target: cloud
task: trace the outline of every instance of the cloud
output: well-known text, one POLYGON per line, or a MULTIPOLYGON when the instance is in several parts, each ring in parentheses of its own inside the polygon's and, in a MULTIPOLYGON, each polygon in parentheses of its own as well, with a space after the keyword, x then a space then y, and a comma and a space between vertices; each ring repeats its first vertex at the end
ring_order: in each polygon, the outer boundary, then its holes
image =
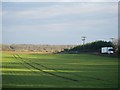
POLYGON ((85 36, 84 35, 88 37, 87 40, 88 41, 99 39, 104 39, 108 38, 113 37, 116 35, 117 35, 117 26, 114 26, 113 23, 110 22, 106 20, 106 21, 99 20, 101 21, 96 20, 92 20, 90 21, 79 21, 66 23, 62 23, 56 24, 57 23, 38 25, 20 25, 8 27, 4 27, 3 31, 4 35, 4 39, 6 42, 10 42, 12 39, 12 44, 13 42, 13 41, 18 42, 18 41, 21 42, 25 40, 25 42, 29 41, 29 43, 36 41, 38 41, 41 43, 45 42, 49 44, 53 43, 56 44, 55 42, 58 42, 60 44, 74 44, 78 43, 78 38, 82 39, 81 38, 81 36, 85 36), (50 41, 51 40, 53 41, 50 41))
POLYGON ((117 18, 115 19, 114 18, 110 20, 106 19, 102 20, 104 19, 96 20, 98 19, 84 20, 80 20, 72 22, 52 23, 44 24, 40 24, 26 25, 22 24, 24 25, 12 25, 8 27, 4 27, 5 31, 8 31, 6 32, 11 31, 9 32, 14 31, 12 32, 17 31, 23 32, 25 31, 29 32, 30 31, 40 32, 39 31, 45 32, 43 31, 48 32, 54 32, 52 33, 59 32, 67 32, 65 31, 69 32, 69 30, 83 30, 88 29, 86 30, 91 30, 92 27, 92 29, 96 29, 96 30, 100 28, 104 28, 109 26, 110 28, 112 25, 112 28, 114 24, 112 23, 111 22, 111 21, 115 22, 116 19, 116 23, 117 22, 117 18))
POLYGON ((41 19, 54 17, 58 16, 58 17, 60 16, 74 14, 78 14, 82 15, 82 14, 99 13, 97 12, 101 13, 99 12, 106 13, 115 13, 117 9, 117 4, 110 5, 105 3, 105 6, 103 2, 102 4, 96 3, 82 3, 84 4, 83 6, 80 2, 78 5, 78 3, 67 5, 69 4, 64 4, 64 3, 60 5, 53 5, 49 7, 39 8, 39 7, 27 9, 26 10, 10 11, 5 11, 7 12, 6 15, 9 15, 9 13, 13 13, 13 17, 19 18, 34 19, 41 19))
POLYGON ((91 39, 87 41, 104 38, 113 37, 116 35, 117 29, 117 3, 55 3, 51 5, 40 6, 34 7, 34 5, 30 4, 32 6, 28 6, 29 4, 25 3, 23 4, 27 4, 27 5, 21 8, 22 7, 18 7, 15 10, 16 6, 12 6, 10 9, 11 6, 3 7, 3 15, 4 13, 3 20, 3 29, 4 37, 6 40, 6 42, 10 42, 13 43, 13 41, 18 42, 18 41, 22 42, 25 38, 27 40, 24 40, 30 42, 34 42, 34 40, 42 42, 43 41, 50 42, 48 43, 57 42, 62 43, 63 40, 65 44, 65 41, 68 41, 68 43, 73 43, 76 41, 77 43, 78 38, 80 38, 84 35, 91 39), (52 41, 49 41, 50 37, 52 41), (22 40, 21 38, 22 35, 22 40), (14 37, 14 41, 13 39, 14 37))
POLYGON ((2 0, 2 2, 118 2, 120 0, 83 0, 85 1, 81 0, 2 0))

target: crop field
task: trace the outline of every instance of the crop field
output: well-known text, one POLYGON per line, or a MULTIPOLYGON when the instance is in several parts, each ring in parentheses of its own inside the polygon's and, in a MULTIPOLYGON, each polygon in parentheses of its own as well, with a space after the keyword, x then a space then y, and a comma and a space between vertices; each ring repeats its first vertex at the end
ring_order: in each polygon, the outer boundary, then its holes
POLYGON ((95 88, 117 88, 118 86, 118 59, 114 57, 101 56, 97 55, 83 54, 41 54, 35 53, 37 54, 31 53, 7 53, 3 52, 2 63, 2 72, 3 88, 49 88, 95 88))

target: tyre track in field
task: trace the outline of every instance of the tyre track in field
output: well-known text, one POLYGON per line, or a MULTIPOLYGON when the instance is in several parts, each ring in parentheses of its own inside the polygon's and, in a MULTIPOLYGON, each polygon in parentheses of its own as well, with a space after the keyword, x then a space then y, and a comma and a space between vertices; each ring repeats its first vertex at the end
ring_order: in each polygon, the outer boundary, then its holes
MULTIPOLYGON (((58 70, 53 68, 47 67, 41 64, 34 62, 33 62, 27 58, 27 60, 31 61, 30 62, 40 66, 46 69, 53 70, 57 72, 60 72, 58 70)), ((75 76, 79 76, 78 75, 73 73, 63 72, 66 74, 70 74, 75 76)), ((21 59, 23 58, 21 56, 17 54, 17 56, 21 59)), ((26 58, 25 57, 25 59, 26 59, 26 58)))
POLYGON ((74 82, 78 82, 78 80, 75 79, 69 78, 68 77, 60 76, 61 75, 53 74, 53 73, 47 72, 42 70, 43 70, 37 67, 36 67, 35 66, 25 61, 22 57, 20 57, 18 54, 15 55, 16 58, 18 57, 21 60, 26 64, 37 70, 38 70, 46 74, 49 74, 49 75, 55 76, 59 78, 61 78, 66 80, 74 81, 74 82), (17 57, 16 56, 17 56, 17 57))
MULTIPOLYGON (((84 77, 96 80, 100 81, 104 81, 111 82, 113 81, 106 80, 99 78, 97 78, 89 76, 81 76, 84 77)), ((33 62, 28 59, 29 61, 44 68, 56 71, 57 73, 58 71, 58 70, 51 68, 45 66, 41 64, 33 62)), ((72 73, 63 72, 66 74, 69 74, 74 75, 80 77, 79 75, 72 73)), ((21 59, 23 59, 19 54, 15 54, 21 59)), ((49 72, 48 71, 48 73, 49 73, 49 72)))
MULTIPOLYGON (((51 68, 38 63, 34 62, 33 62, 27 58, 24 59, 26 59, 30 61, 30 62, 42 67, 46 69, 52 70, 58 72, 59 72, 57 69, 51 68)), ((74 76, 81 77, 78 75, 73 73, 67 72, 63 72, 66 74, 72 75, 74 76)), ((15 54, 21 59, 23 59, 19 54, 15 54)))
MULTIPOLYGON (((19 61, 24 67, 31 71, 35 73, 38 73, 35 71, 31 70, 31 68, 30 68, 25 65, 26 64, 19 61)), ((17 58, 16 55, 13 55, 13 57, 17 60, 18 60, 18 56, 17 58)))
MULTIPOLYGON (((9 65, 11 65, 15 63, 10 61, 12 60, 10 60, 7 62, 8 64, 8 67, 6 66, 2 66, 2 68, 6 68, 10 67, 9 65)), ((15 72, 16 71, 9 71, 9 75, 13 75, 15 72)), ((15 78, 11 76, 12 80, 13 79, 15 78)))

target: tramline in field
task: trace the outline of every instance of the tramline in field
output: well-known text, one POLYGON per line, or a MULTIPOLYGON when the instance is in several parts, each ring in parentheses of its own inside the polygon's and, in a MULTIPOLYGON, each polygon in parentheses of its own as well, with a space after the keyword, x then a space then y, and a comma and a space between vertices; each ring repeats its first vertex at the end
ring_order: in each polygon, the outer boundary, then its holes
POLYGON ((113 57, 100 56, 87 54, 32 54, 12 53, 3 53, 3 62, 2 60, 3 67, 2 72, 3 70, 3 88, 6 87, 10 87, 15 88, 13 87, 22 88, 42 88, 46 87, 50 88, 51 87, 53 88, 58 87, 56 88, 63 87, 68 87, 73 88, 71 87, 81 88, 85 88, 83 87, 90 88, 94 88, 92 87, 101 88, 113 88, 117 87, 118 83, 117 76, 118 71, 117 66, 117 58, 113 57))

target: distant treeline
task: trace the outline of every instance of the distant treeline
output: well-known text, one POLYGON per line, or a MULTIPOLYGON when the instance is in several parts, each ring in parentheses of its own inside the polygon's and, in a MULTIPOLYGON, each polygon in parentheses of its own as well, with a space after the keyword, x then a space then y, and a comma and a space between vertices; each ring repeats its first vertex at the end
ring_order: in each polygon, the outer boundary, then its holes
POLYGON ((63 50, 67 48, 68 49, 75 47, 77 45, 41 45, 27 44, 11 44, 13 45, 2 44, 2 50, 5 51, 24 51, 28 52, 26 51, 40 52, 56 52, 65 51, 63 50))
POLYGON ((60 53, 66 53, 64 52, 69 53, 76 53, 89 52, 98 52, 99 53, 101 49, 101 47, 113 47, 115 51, 115 48, 112 42, 102 41, 94 41, 94 42, 83 44, 85 45, 79 45, 75 47, 74 47, 71 49, 66 49, 60 53))
POLYGON ((58 53, 82 53, 86 52, 91 53, 93 52, 98 53, 101 51, 101 47, 113 47, 115 52, 118 52, 119 50, 118 45, 119 47, 118 43, 114 43, 109 41, 110 42, 99 40, 101 41, 96 41, 84 44, 85 45, 42 45, 26 44, 13 44, 9 45, 5 44, 0 45, 0 50, 5 51, 15 51, 28 52, 26 51, 30 52, 28 51, 35 52, 43 52, 58 53))

